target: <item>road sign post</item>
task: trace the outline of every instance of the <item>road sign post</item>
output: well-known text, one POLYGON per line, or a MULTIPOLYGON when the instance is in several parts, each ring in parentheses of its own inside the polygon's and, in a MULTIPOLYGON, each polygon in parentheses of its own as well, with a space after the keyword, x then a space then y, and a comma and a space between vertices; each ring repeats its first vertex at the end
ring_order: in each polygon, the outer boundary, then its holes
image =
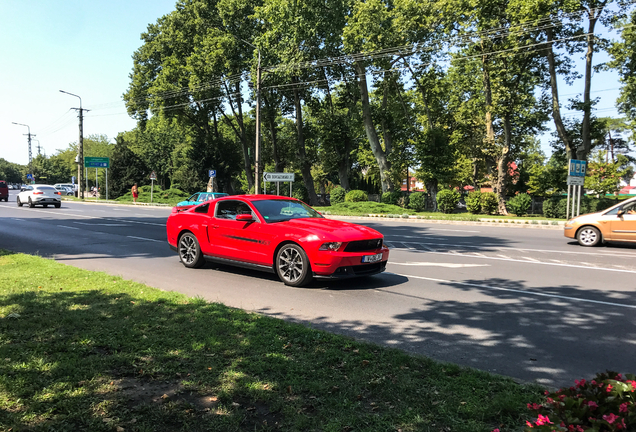
MULTIPOLYGON (((263 181, 265 184, 269 182, 277 182, 277 193, 279 193, 279 182, 290 182, 290 189, 289 196, 292 197, 292 186, 295 179, 295 173, 273 173, 263 172, 263 181)), ((265 189, 266 192, 266 186, 265 189)))
POLYGON ((105 185, 106 189, 106 199, 108 199, 108 191, 107 176, 108 168, 110 168, 110 159, 107 157, 84 157, 85 179, 86 186, 86 190, 88 190, 88 186, 87 171, 88 168, 95 168, 96 175, 95 184, 95 195, 97 200, 99 193, 98 178, 98 169, 101 168, 105 169, 106 183, 105 185))
POLYGON ((569 170, 567 179, 568 191, 566 206, 566 219, 580 215, 580 204, 582 192, 582 187, 584 186, 585 174, 586 176, 587 161, 582 160, 569 159, 569 170), (572 198, 571 207, 570 206, 570 196, 572 198), (570 212, 570 207, 571 209, 571 215, 570 212))
POLYGON ((153 201, 153 196, 154 182, 157 178, 155 171, 152 171, 150 175, 151 185, 151 204, 153 201))

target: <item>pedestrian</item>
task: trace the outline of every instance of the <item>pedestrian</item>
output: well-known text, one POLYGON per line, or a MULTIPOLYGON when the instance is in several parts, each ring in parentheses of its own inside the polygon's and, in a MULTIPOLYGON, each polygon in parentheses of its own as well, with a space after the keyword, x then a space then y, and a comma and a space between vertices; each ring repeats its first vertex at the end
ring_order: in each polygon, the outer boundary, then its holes
POLYGON ((131 191, 133 198, 134 203, 138 202, 137 201, 138 195, 138 190, 137 183, 136 183, 132 186, 131 191))

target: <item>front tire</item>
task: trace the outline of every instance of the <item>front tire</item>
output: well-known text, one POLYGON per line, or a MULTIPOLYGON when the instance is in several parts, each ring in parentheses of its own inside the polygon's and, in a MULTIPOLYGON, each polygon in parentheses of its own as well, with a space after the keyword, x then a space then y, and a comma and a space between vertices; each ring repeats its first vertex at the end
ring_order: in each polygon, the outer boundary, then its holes
POLYGON ((23 204, 20 199, 18 195, 17 200, 17 204, 20 208, 21 206, 22 208, 23 204))
POLYGON ((35 206, 35 205, 32 201, 30 197, 28 200, 28 204, 29 208, 34 208, 35 206))
POLYGON ((578 243, 582 246, 588 247, 592 247, 596 246, 600 244, 602 240, 602 236, 600 232, 596 227, 590 226, 586 226, 577 231, 577 239, 578 243))
POLYGON ((203 265, 205 261, 198 242, 195 235, 189 232, 185 232, 179 239, 178 246, 178 252, 180 260, 185 267, 190 268, 199 268, 203 265))
POLYGON ((55 206, 54 204, 55 208, 60 208, 61 206, 61 202, 60 204, 55 204, 55 206))
POLYGON ((280 279, 288 286, 299 287, 308 284, 312 278, 312 272, 310 264, 306 254, 300 246, 291 243, 283 246, 277 254, 275 264, 277 273, 280 279))

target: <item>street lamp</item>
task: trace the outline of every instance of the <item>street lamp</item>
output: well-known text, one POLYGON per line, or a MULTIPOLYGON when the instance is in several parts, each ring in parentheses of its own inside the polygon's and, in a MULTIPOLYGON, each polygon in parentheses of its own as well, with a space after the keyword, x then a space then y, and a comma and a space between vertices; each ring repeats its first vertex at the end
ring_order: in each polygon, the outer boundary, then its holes
POLYGON ((80 106, 78 110, 78 108, 71 108, 79 111, 79 135, 78 158, 78 173, 77 177, 78 181, 78 197, 84 200, 84 190, 82 186, 82 182, 83 154, 83 111, 81 97, 77 95, 61 90, 59 90, 60 92, 79 98, 80 102, 80 106))
POLYGON ((32 175, 32 157, 31 144, 31 140, 32 134, 30 133, 30 129, 29 125, 13 122, 11 123, 17 125, 26 126, 28 129, 28 148, 29 158, 28 169, 29 173, 28 174, 32 175))

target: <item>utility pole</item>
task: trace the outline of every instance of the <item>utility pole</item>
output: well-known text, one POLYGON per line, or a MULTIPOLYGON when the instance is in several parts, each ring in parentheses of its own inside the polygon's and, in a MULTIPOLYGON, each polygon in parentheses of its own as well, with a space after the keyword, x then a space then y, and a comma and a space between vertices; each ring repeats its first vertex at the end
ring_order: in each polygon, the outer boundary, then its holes
POLYGON ((77 95, 61 90, 58 90, 61 92, 79 98, 80 102, 80 108, 70 108, 79 111, 79 134, 78 157, 78 173, 77 177, 78 181, 78 197, 84 198, 84 190, 82 180, 82 171, 84 163, 83 148, 83 111, 90 111, 82 108, 82 104, 81 97, 77 95))
POLYGON ((261 75, 261 53, 260 49, 256 48, 258 52, 257 77, 256 98, 256 126, 255 149, 255 194, 260 194, 260 143, 261 139, 260 110, 260 97, 261 75))
POLYGON ((41 155, 41 150, 40 141, 36 139, 35 139, 32 141, 37 141, 38 145, 37 146, 38 155, 41 155))
POLYGON ((37 136, 35 135, 30 133, 30 127, 27 125, 14 122, 11 123, 17 125, 26 126, 28 129, 28 134, 26 134, 28 137, 28 151, 29 157, 28 168, 29 174, 33 175, 32 170, 32 155, 31 144, 32 136, 37 136))

